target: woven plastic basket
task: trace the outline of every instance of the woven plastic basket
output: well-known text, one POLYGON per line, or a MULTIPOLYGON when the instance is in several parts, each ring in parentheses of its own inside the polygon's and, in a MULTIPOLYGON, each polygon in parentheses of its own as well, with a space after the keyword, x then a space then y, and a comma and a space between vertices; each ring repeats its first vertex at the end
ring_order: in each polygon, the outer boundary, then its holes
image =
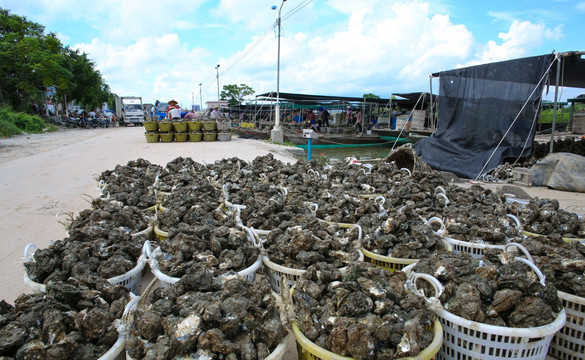
POLYGON ((202 129, 203 123, 200 121, 189 121, 188 124, 189 131, 196 132, 200 131, 202 129))
MULTIPOLYGON (((298 360, 350 360, 351 358, 341 356, 322 348, 318 346, 303 335, 296 322, 292 322, 291 327, 296 339, 298 360)), ((404 358, 402 359, 419 360, 431 360, 439 350, 442 343, 442 331, 441 324, 436 320, 433 325, 433 331, 434 335, 432 343, 426 348, 421 351, 417 356, 404 358)))
POLYGON ((230 141, 232 136, 231 132, 222 132, 217 134, 217 140, 220 141, 230 141))
MULTIPOLYGON (((140 285, 142 277, 142 272, 146 264, 147 260, 144 253, 145 249, 143 245, 142 255, 139 258, 135 267, 124 274, 107 279, 110 284, 117 285, 121 285, 126 287, 134 294, 139 295, 140 285)), ((25 285, 35 292, 46 292, 46 285, 33 281, 29 276, 28 272, 25 269, 24 274, 24 281, 25 285)), ((38 249, 36 245, 32 243, 26 245, 24 252, 24 258, 26 262, 34 261, 34 252, 38 249)))
POLYGON ((192 142, 200 142, 202 139, 202 135, 204 135, 200 132, 192 132, 190 133, 189 134, 189 141, 192 142))
POLYGON ((186 132, 188 127, 188 123, 186 122, 173 122, 173 128, 175 132, 186 132))
MULTIPOLYGON (((512 328, 490 325, 465 319, 449 312, 440 306, 436 306, 435 311, 443 328, 443 344, 440 351, 436 355, 435 359, 493 359, 500 360, 509 359, 542 360, 546 359, 548 349, 554 334, 562 328, 566 319, 565 309, 561 311, 553 322, 544 326, 529 328, 512 328)), ((429 282, 435 290, 437 298, 443 291, 443 285, 432 275, 412 273, 408 280, 416 289, 416 279, 421 278, 429 282)), ((544 277, 538 268, 527 259, 515 257, 515 261, 520 261, 531 267, 544 284, 544 277)), ((427 300, 434 301, 433 298, 427 300)))
POLYGON ((145 121, 144 124, 145 130, 148 132, 156 132, 158 129, 158 122, 156 121, 145 121))
POLYGON ((161 132, 170 132, 172 129, 172 123, 168 121, 163 121, 165 122, 159 122, 158 125, 158 130, 161 132))
MULTIPOLYGON (((166 287, 171 285, 175 283, 180 280, 180 278, 169 276, 163 273, 160 269, 158 258, 162 253, 159 247, 153 250, 149 241, 145 242, 145 253, 147 257, 150 268, 155 277, 160 281, 162 286, 166 287)), ((252 282, 255 280, 256 270, 262 265, 262 261, 260 256, 258 256, 257 260, 249 267, 241 271, 237 272, 238 275, 243 277, 252 282)))
POLYGON ((563 328, 558 331, 553 338, 549 350, 549 354, 559 359, 568 360, 574 360, 583 359, 585 355, 585 298, 558 291, 558 295, 562 302, 566 313, 566 322, 563 328))
POLYGON ((145 136, 147 143, 157 143, 159 140, 159 134, 157 133, 145 133, 145 136))

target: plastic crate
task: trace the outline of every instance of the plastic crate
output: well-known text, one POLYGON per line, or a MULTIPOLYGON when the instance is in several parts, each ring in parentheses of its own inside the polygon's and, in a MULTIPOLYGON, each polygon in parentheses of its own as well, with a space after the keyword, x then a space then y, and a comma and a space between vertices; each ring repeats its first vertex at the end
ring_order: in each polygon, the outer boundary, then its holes
MULTIPOLYGON (((350 360, 351 358, 341 356, 322 348, 318 346, 303 335, 296 322, 292 321, 291 327, 296 339, 298 360, 350 360)), ((404 358, 401 359, 420 360, 431 360, 439 350, 442 342, 442 330, 441 325, 436 319, 432 328, 434 335, 432 343, 426 348, 421 351, 417 356, 404 358)))
MULTIPOLYGON (((147 260, 144 254, 144 245, 143 247, 143 254, 138 259, 135 267, 124 274, 107 279, 108 282, 113 285, 119 285, 127 287, 132 293, 138 295, 139 293, 140 284, 142 277, 142 273, 147 261, 147 260)), ((24 275, 24 284, 34 292, 46 292, 46 285, 33 281, 29 276, 25 268, 24 275)), ((25 247, 24 256, 26 262, 34 261, 33 255, 37 248, 36 244, 30 243, 25 247)))
MULTIPOLYGON (((162 253, 159 247, 153 250, 149 241, 147 241, 144 246, 147 259, 152 272, 156 278, 160 281, 162 286, 165 287, 169 286, 175 283, 181 279, 164 274, 161 270, 158 262, 158 258, 162 253)), ((237 272, 238 275, 247 279, 248 280, 253 282, 255 280, 256 270, 262 265, 262 261, 261 256, 258 256, 257 260, 249 267, 241 271, 237 272)))
POLYGON ((578 360, 584 358, 585 350, 585 298, 558 291, 558 295, 562 302, 566 313, 566 322, 563 328, 558 331, 553 338, 548 353, 558 359, 567 360, 578 360))

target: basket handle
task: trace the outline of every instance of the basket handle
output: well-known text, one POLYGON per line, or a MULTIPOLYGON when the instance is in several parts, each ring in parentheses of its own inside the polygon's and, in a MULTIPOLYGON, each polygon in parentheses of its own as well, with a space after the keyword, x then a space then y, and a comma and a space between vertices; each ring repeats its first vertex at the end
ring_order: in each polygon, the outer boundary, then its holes
POLYGON ((428 302, 431 304, 435 304, 438 300, 444 290, 444 286, 433 276, 428 274, 420 273, 412 273, 410 277, 407 280, 405 284, 406 287, 413 290, 417 294, 421 296, 428 302), (435 292, 435 296, 428 298, 422 291, 417 288, 416 282, 418 279, 422 279, 428 282, 433 288, 435 292))
POLYGON ((436 195, 440 193, 442 193, 446 195, 446 193, 445 189, 441 186, 440 185, 436 187, 434 193, 436 195))
POLYGON ((361 184, 361 188, 367 192, 371 193, 375 193, 376 192, 376 188, 367 184, 361 184))
POLYGON ((26 245, 24 251, 24 258, 26 262, 31 261, 33 260, 33 256, 35 252, 38 248, 34 243, 30 243, 26 245))
POLYGON ((443 193, 440 192, 435 195, 437 197, 443 198, 445 201, 445 203, 444 207, 446 207, 450 202, 450 201, 447 196, 443 193))
POLYGON ((507 255, 509 250, 510 249, 514 247, 518 248, 521 252, 523 252, 526 257, 526 259, 530 262, 534 264, 534 260, 527 249, 522 245, 518 243, 512 242, 510 242, 504 246, 504 250, 507 255))
POLYGON ((149 240, 146 240, 143 246, 143 253, 147 260, 151 259, 152 257, 152 248, 151 244, 149 240))
POLYGON ((318 172, 313 169, 309 169, 308 171, 307 169, 307 174, 312 174, 317 177, 321 177, 320 176, 319 172, 318 172))
POLYGON ((541 271, 534 263, 527 259, 518 257, 513 258, 515 261, 519 261, 527 265, 535 272, 539 279, 539 282, 544 286, 546 286, 545 281, 546 281, 546 277, 541 271))
POLYGON ((523 229, 522 225, 519 219, 515 215, 511 214, 507 214, 506 216, 511 219, 516 223, 516 228, 521 231, 523 230, 523 229))
POLYGON ((437 223, 439 224, 441 228, 437 231, 436 232, 433 230, 434 233, 442 237, 443 236, 444 236, 446 232, 446 228, 441 218, 437 217, 431 217, 431 218, 425 221, 425 223, 427 226, 431 226, 432 224, 437 223))
POLYGON ((358 240, 362 241, 361 240, 362 236, 362 227, 358 224, 353 224, 348 228, 348 232, 349 232, 355 228, 359 229, 358 230, 358 240))
POLYGON ((314 213, 316 213, 319 207, 320 206, 316 203, 312 203, 308 204, 309 209, 314 213))
POLYGON ((413 176, 412 175, 411 171, 407 168, 401 168, 400 171, 405 171, 407 172, 409 176, 413 176))
POLYGON ((374 200, 378 206, 382 207, 385 202, 385 197, 382 195, 380 195, 376 197, 375 196, 374 200))

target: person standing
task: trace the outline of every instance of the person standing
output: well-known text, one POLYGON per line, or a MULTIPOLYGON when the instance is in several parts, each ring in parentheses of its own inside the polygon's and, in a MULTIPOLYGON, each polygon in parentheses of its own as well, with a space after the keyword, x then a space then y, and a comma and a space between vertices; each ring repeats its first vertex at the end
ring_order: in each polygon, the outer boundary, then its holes
POLYGON ((355 128, 355 133, 361 134, 362 130, 362 118, 361 109, 357 109, 356 112, 355 117, 356 115, 355 128))
POLYGON ((326 108, 324 108, 323 111, 323 116, 322 114, 323 121, 323 125, 327 127, 329 126, 329 122, 330 114, 326 108))
POLYGON ((347 106, 346 115, 347 120, 347 124, 353 124, 352 115, 353 117, 352 108, 351 106, 347 106))

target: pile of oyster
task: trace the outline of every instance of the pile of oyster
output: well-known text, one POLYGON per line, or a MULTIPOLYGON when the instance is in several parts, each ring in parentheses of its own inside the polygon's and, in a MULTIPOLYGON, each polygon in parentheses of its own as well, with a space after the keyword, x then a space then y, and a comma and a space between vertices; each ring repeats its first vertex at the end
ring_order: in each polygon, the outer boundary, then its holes
POLYGON ((189 268, 188 273, 172 286, 156 288, 149 294, 144 295, 133 315, 133 325, 126 341, 126 348, 128 355, 135 359, 173 359, 179 357, 210 359, 220 358, 253 360, 266 358, 282 340, 286 334, 286 330, 281 321, 276 298, 265 278, 252 283, 234 274, 225 273, 220 275, 212 268, 204 264, 198 264, 189 268))
MULTIPOLYGON (((447 311, 469 320, 497 326, 524 328, 543 326, 554 321, 558 312, 562 310, 562 304, 557 295, 557 290, 551 282, 541 283, 539 278, 529 266, 508 256, 500 250, 487 250, 483 259, 477 259, 466 253, 455 254, 445 253, 419 261, 412 269, 413 272, 429 274, 437 278, 444 285, 444 290, 439 299, 447 311)), ((431 297, 436 295, 427 288, 426 296, 431 297)))
POLYGON ((202 262, 219 269, 238 272, 250 267, 257 260, 261 250, 250 241, 246 232, 236 228, 234 223, 233 227, 223 226, 215 227, 208 225, 194 225, 188 226, 181 224, 170 238, 161 242, 160 247, 162 253, 157 260, 163 273, 173 277, 182 277, 190 267, 197 263, 202 262))
POLYGON ((265 252, 272 262, 286 267, 298 269, 305 269, 311 265, 320 262, 328 263, 337 268, 346 266, 349 262, 359 260, 361 255, 359 248, 359 232, 357 228, 350 229, 340 228, 338 224, 321 221, 312 215, 298 217, 285 222, 278 228, 271 231, 262 245, 265 252))
POLYGON ((123 287, 112 285, 105 281, 94 277, 84 277, 83 280, 70 278, 66 281, 55 280, 47 283, 47 292, 40 294, 22 294, 16 299, 14 307, 2 301, 0 305, 0 358, 20 359, 97 359, 109 350, 115 343, 119 335, 114 321, 121 318, 129 298, 129 291, 123 287))
POLYGON ((558 236, 548 236, 528 237, 522 242, 533 258, 535 263, 546 277, 547 281, 553 285, 560 291, 585 298, 585 243, 577 241, 566 242, 558 236))
POLYGON ((54 242, 47 248, 36 250, 33 256, 33 261, 24 262, 24 266, 30 278, 37 283, 46 283, 51 280, 59 280, 66 281, 71 276, 82 280, 86 277, 100 277, 106 279, 124 274, 136 266, 139 258, 142 254, 142 247, 145 240, 144 235, 132 236, 136 233, 147 228, 148 222, 141 210, 134 206, 124 205, 119 201, 108 199, 98 199, 92 201, 93 209, 82 210, 79 215, 73 219, 69 226, 69 237, 54 242))
POLYGON ((433 332, 430 328, 435 318, 435 314, 421 297, 405 291, 406 274, 402 272, 391 273, 367 263, 353 263, 343 272, 326 264, 319 263, 308 268, 306 273, 298 280, 293 290, 292 302, 296 320, 303 334, 318 346, 340 355, 360 359, 391 359, 415 356, 423 349, 429 346, 433 339, 433 332))
POLYGON ((558 200, 542 199, 537 198, 530 200, 529 204, 523 205, 514 204, 514 210, 518 215, 523 224, 523 229, 528 232, 543 235, 558 235, 568 238, 585 238, 585 222, 576 214, 559 208, 559 204, 558 200))

